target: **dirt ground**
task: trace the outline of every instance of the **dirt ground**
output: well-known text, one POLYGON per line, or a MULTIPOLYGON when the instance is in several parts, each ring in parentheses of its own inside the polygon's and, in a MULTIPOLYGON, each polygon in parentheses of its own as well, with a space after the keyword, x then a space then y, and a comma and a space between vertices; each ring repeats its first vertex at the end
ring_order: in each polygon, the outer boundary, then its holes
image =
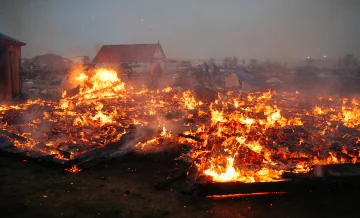
POLYGON ((184 195, 180 193, 181 179, 163 191, 154 190, 154 185, 165 178, 170 170, 176 167, 174 157, 170 155, 151 155, 143 156, 130 155, 119 159, 112 160, 74 174, 66 172, 62 169, 45 166, 29 161, 2 156, 0 158, 0 182, 1 188, 0 201, 0 217, 275 217, 359 217, 358 200, 358 191, 337 194, 331 193, 319 195, 287 196, 288 195, 216 200, 207 198, 184 195))

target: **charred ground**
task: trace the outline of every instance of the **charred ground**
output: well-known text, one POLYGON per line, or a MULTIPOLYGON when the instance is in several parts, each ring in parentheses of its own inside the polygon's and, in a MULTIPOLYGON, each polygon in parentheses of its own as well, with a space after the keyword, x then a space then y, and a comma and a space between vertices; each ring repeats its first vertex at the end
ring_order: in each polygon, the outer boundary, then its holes
POLYGON ((306 193, 302 195, 289 195, 250 197, 233 199, 217 200, 193 196, 182 195, 180 192, 181 184, 180 180, 165 190, 157 191, 154 188, 155 183, 167 177, 169 172, 179 165, 173 159, 177 154, 166 153, 154 155, 128 155, 121 159, 116 159, 81 172, 76 174, 71 174, 57 168, 53 168, 22 160, 1 156, 1 166, 0 170, 1 182, 1 217, 121 217, 341 217, 358 217, 357 201, 359 190, 354 190, 350 192, 306 193))

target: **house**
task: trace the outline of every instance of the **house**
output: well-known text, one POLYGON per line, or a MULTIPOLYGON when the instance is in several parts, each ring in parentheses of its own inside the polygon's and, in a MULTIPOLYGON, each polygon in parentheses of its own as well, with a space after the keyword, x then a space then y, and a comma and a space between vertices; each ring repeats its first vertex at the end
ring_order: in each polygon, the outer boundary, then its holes
POLYGON ((70 69, 72 65, 72 61, 70 60, 54 54, 43 54, 45 55, 40 55, 24 61, 22 65, 24 69, 30 69, 28 70, 36 69, 40 69, 56 73, 62 73, 66 72, 66 70, 70 69))
POLYGON ((118 69, 125 65, 131 66, 132 70, 138 73, 146 73, 150 72, 150 67, 152 63, 156 62, 160 62, 163 69, 166 69, 166 56, 164 52, 160 43, 159 42, 155 44, 136 44, 114 45, 103 45, 95 57, 93 61, 97 66, 104 67, 108 67, 114 69, 118 69))
POLYGON ((20 73, 21 59, 21 47, 26 44, 4 34, 0 33, 0 101, 7 100, 11 100, 14 98, 18 99, 22 92, 22 81, 20 73))
POLYGON ((234 70, 230 69, 231 70, 225 69, 221 71, 225 74, 225 86, 228 87, 240 87, 244 90, 250 90, 257 86, 259 86, 262 82, 262 81, 251 74, 249 73, 238 70, 234 70))

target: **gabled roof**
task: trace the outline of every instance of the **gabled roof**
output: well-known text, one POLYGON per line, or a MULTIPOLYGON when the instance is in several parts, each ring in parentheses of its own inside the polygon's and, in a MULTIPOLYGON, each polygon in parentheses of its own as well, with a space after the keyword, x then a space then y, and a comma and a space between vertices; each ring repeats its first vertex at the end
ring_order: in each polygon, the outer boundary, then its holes
POLYGON ((15 39, 11 37, 4 34, 0 33, 0 44, 4 44, 13 45, 22 46, 26 45, 25 43, 15 39))
POLYGON ((137 44, 115 45, 103 45, 95 57, 93 61, 96 62, 149 62, 152 60, 155 53, 158 48, 163 52, 161 45, 158 43, 156 44, 137 44))

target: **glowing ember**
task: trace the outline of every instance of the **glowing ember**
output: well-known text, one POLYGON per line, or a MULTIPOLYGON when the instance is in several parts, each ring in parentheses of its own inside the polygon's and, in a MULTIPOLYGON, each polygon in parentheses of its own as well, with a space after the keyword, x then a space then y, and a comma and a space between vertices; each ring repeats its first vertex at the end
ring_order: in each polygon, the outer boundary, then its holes
POLYGON ((78 168, 77 165, 72 166, 71 168, 67 169, 64 170, 71 173, 77 173, 81 171, 83 169, 78 168))
POLYGON ((218 195, 213 195, 207 196, 207 198, 218 199, 223 199, 236 198, 252 196, 270 195, 283 195, 288 193, 286 192, 257 192, 259 193, 254 193, 236 194, 218 195))
MULTIPOLYGON (((9 142, 20 149, 33 150, 64 160, 70 160, 90 150, 104 147, 108 144, 120 141, 127 133, 145 126, 152 129, 151 133, 139 133, 138 139, 132 141, 129 150, 139 152, 148 152, 163 151, 167 145, 185 144, 191 147, 180 157, 194 163, 200 176, 205 176, 212 181, 221 182, 235 181, 246 182, 256 182, 279 181, 284 172, 305 173, 310 171, 315 164, 347 163, 357 163, 359 155, 360 137, 360 116, 359 101, 355 99, 345 99, 329 96, 320 96, 311 98, 303 96, 298 92, 281 94, 268 92, 240 93, 233 91, 219 93, 217 99, 212 102, 202 102, 195 99, 193 91, 176 91, 169 87, 161 90, 151 91, 144 88, 134 87, 121 81, 114 70, 100 68, 87 72, 76 68, 70 74, 70 80, 75 84, 72 89, 64 91, 60 102, 36 100, 17 105, 0 105, 0 143, 9 142), (184 137, 177 137, 178 133, 182 133, 184 137)), ((78 166, 73 166, 68 172, 79 172, 78 166)))
MULTIPOLYGON (((296 99, 289 93, 269 95, 269 92, 263 93, 253 93, 245 97, 230 92, 219 96, 219 100, 210 105, 211 121, 209 126, 190 134, 194 137, 199 137, 203 141, 196 141, 191 139, 181 139, 181 143, 188 143, 192 145, 192 151, 183 157, 194 159, 200 175, 209 176, 215 182, 228 182, 232 181, 247 182, 258 182, 279 181, 286 170, 295 173, 304 173, 309 172, 314 164, 325 164, 350 162, 355 163, 360 155, 356 145, 359 137, 357 118, 351 113, 344 113, 344 103, 342 99, 332 99, 328 101, 313 99, 306 100, 306 104, 313 105, 313 116, 309 118, 308 111, 303 106, 293 107, 286 107, 293 101, 296 106, 301 99, 297 95, 296 99), (338 131, 341 126, 354 128, 351 135, 338 131), (340 149, 335 147, 334 137, 341 141, 340 149), (351 119, 352 125, 348 125, 351 119), (325 107, 329 109, 321 109, 325 107)), ((356 112, 357 105, 354 100, 347 107, 356 112)))

